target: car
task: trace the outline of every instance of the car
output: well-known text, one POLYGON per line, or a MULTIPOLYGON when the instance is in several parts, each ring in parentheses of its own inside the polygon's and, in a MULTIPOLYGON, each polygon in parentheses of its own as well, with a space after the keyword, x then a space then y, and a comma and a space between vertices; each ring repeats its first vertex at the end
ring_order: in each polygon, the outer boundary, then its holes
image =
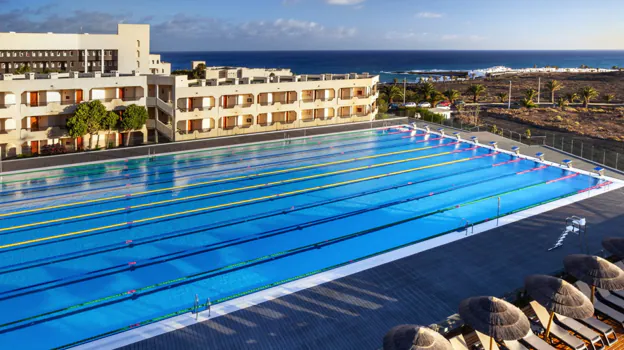
POLYGON ((407 108, 416 108, 417 106, 418 105, 414 102, 408 102, 403 105, 407 108))
POLYGON ((462 100, 456 100, 454 104, 455 106, 464 105, 465 105, 465 102, 462 100))
POLYGON ((431 103, 427 102, 420 102, 418 105, 418 107, 425 108, 432 108, 431 103))
POLYGON ((438 103, 437 107, 440 108, 446 107, 450 107, 451 106, 451 102, 447 101, 443 101, 443 102, 438 103))
POLYGON ((441 105, 440 104, 435 107, 439 109, 450 110, 451 108, 452 107, 448 106, 441 105))

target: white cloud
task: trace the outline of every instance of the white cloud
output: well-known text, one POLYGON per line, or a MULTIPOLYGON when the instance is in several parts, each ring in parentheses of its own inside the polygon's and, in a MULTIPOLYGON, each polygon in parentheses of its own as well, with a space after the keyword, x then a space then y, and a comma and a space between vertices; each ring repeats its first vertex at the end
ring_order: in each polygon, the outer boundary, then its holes
POLYGON ((416 17, 423 18, 439 18, 443 17, 443 14, 439 13, 429 12, 421 12, 417 14, 416 13, 416 17))
POLYGON ((416 33, 412 31, 390 31, 385 33, 385 39, 390 40, 416 40, 424 38, 427 36, 427 33, 416 33))
POLYGON ((460 36, 459 35, 451 34, 445 34, 447 35, 442 35, 441 40, 455 40, 460 38, 460 36))
POLYGON ((359 4, 364 2, 366 0, 325 0, 326 3, 332 5, 354 5, 359 4))

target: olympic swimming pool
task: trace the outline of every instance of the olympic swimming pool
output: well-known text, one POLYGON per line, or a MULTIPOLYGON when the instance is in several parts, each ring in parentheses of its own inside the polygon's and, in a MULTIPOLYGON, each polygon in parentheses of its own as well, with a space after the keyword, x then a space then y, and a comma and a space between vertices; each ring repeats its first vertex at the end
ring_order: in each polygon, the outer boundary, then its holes
POLYGON ((201 295, 200 308, 204 309, 208 296, 214 304, 345 265, 455 231, 542 204, 606 186, 611 182, 454 139, 402 127, 346 133, 162 156, 19 173, 4 175, 0 203, 0 342, 3 348, 40 349, 71 346, 194 310, 195 295, 201 295))

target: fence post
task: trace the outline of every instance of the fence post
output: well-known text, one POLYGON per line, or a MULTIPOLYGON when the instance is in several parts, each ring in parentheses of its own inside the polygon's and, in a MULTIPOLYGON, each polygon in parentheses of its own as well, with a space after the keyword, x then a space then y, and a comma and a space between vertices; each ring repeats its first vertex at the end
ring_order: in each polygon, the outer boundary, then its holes
POLYGON ((563 152, 564 148, 564 137, 562 137, 561 140, 561 149, 563 152))
POLYGON ((574 140, 573 138, 571 141, 571 153, 574 154, 573 144, 574 140))
POLYGON ((553 134, 553 147, 555 147, 556 149, 555 142, 555 134, 553 134))
POLYGON ((591 156, 591 160, 594 161, 594 145, 592 145, 591 156))
POLYGON ((603 163, 601 164, 606 165, 606 148, 603 152, 603 163))
POLYGON ((581 158, 583 158, 583 148, 584 144, 582 141, 581 146, 581 158))
POLYGON ((616 156, 615 169, 618 169, 618 163, 619 157, 619 153, 616 152, 616 156))

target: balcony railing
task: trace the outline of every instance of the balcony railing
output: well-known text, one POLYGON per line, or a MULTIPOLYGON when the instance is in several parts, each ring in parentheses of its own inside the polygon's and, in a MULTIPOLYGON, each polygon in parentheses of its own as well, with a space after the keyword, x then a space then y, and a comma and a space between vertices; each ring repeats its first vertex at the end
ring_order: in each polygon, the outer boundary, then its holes
POLYGON ((0 109, 4 109, 9 108, 15 105, 14 103, 12 104, 0 104, 0 109))
POLYGON ((245 108, 250 107, 254 104, 252 103, 246 103, 241 105, 237 104, 228 104, 222 108, 228 109, 237 108, 245 108))
POLYGON ((191 108, 185 107, 177 107, 178 111, 183 112, 190 112, 195 110, 196 109, 200 111, 208 111, 214 108, 214 106, 205 106, 201 107, 195 107, 191 108))

